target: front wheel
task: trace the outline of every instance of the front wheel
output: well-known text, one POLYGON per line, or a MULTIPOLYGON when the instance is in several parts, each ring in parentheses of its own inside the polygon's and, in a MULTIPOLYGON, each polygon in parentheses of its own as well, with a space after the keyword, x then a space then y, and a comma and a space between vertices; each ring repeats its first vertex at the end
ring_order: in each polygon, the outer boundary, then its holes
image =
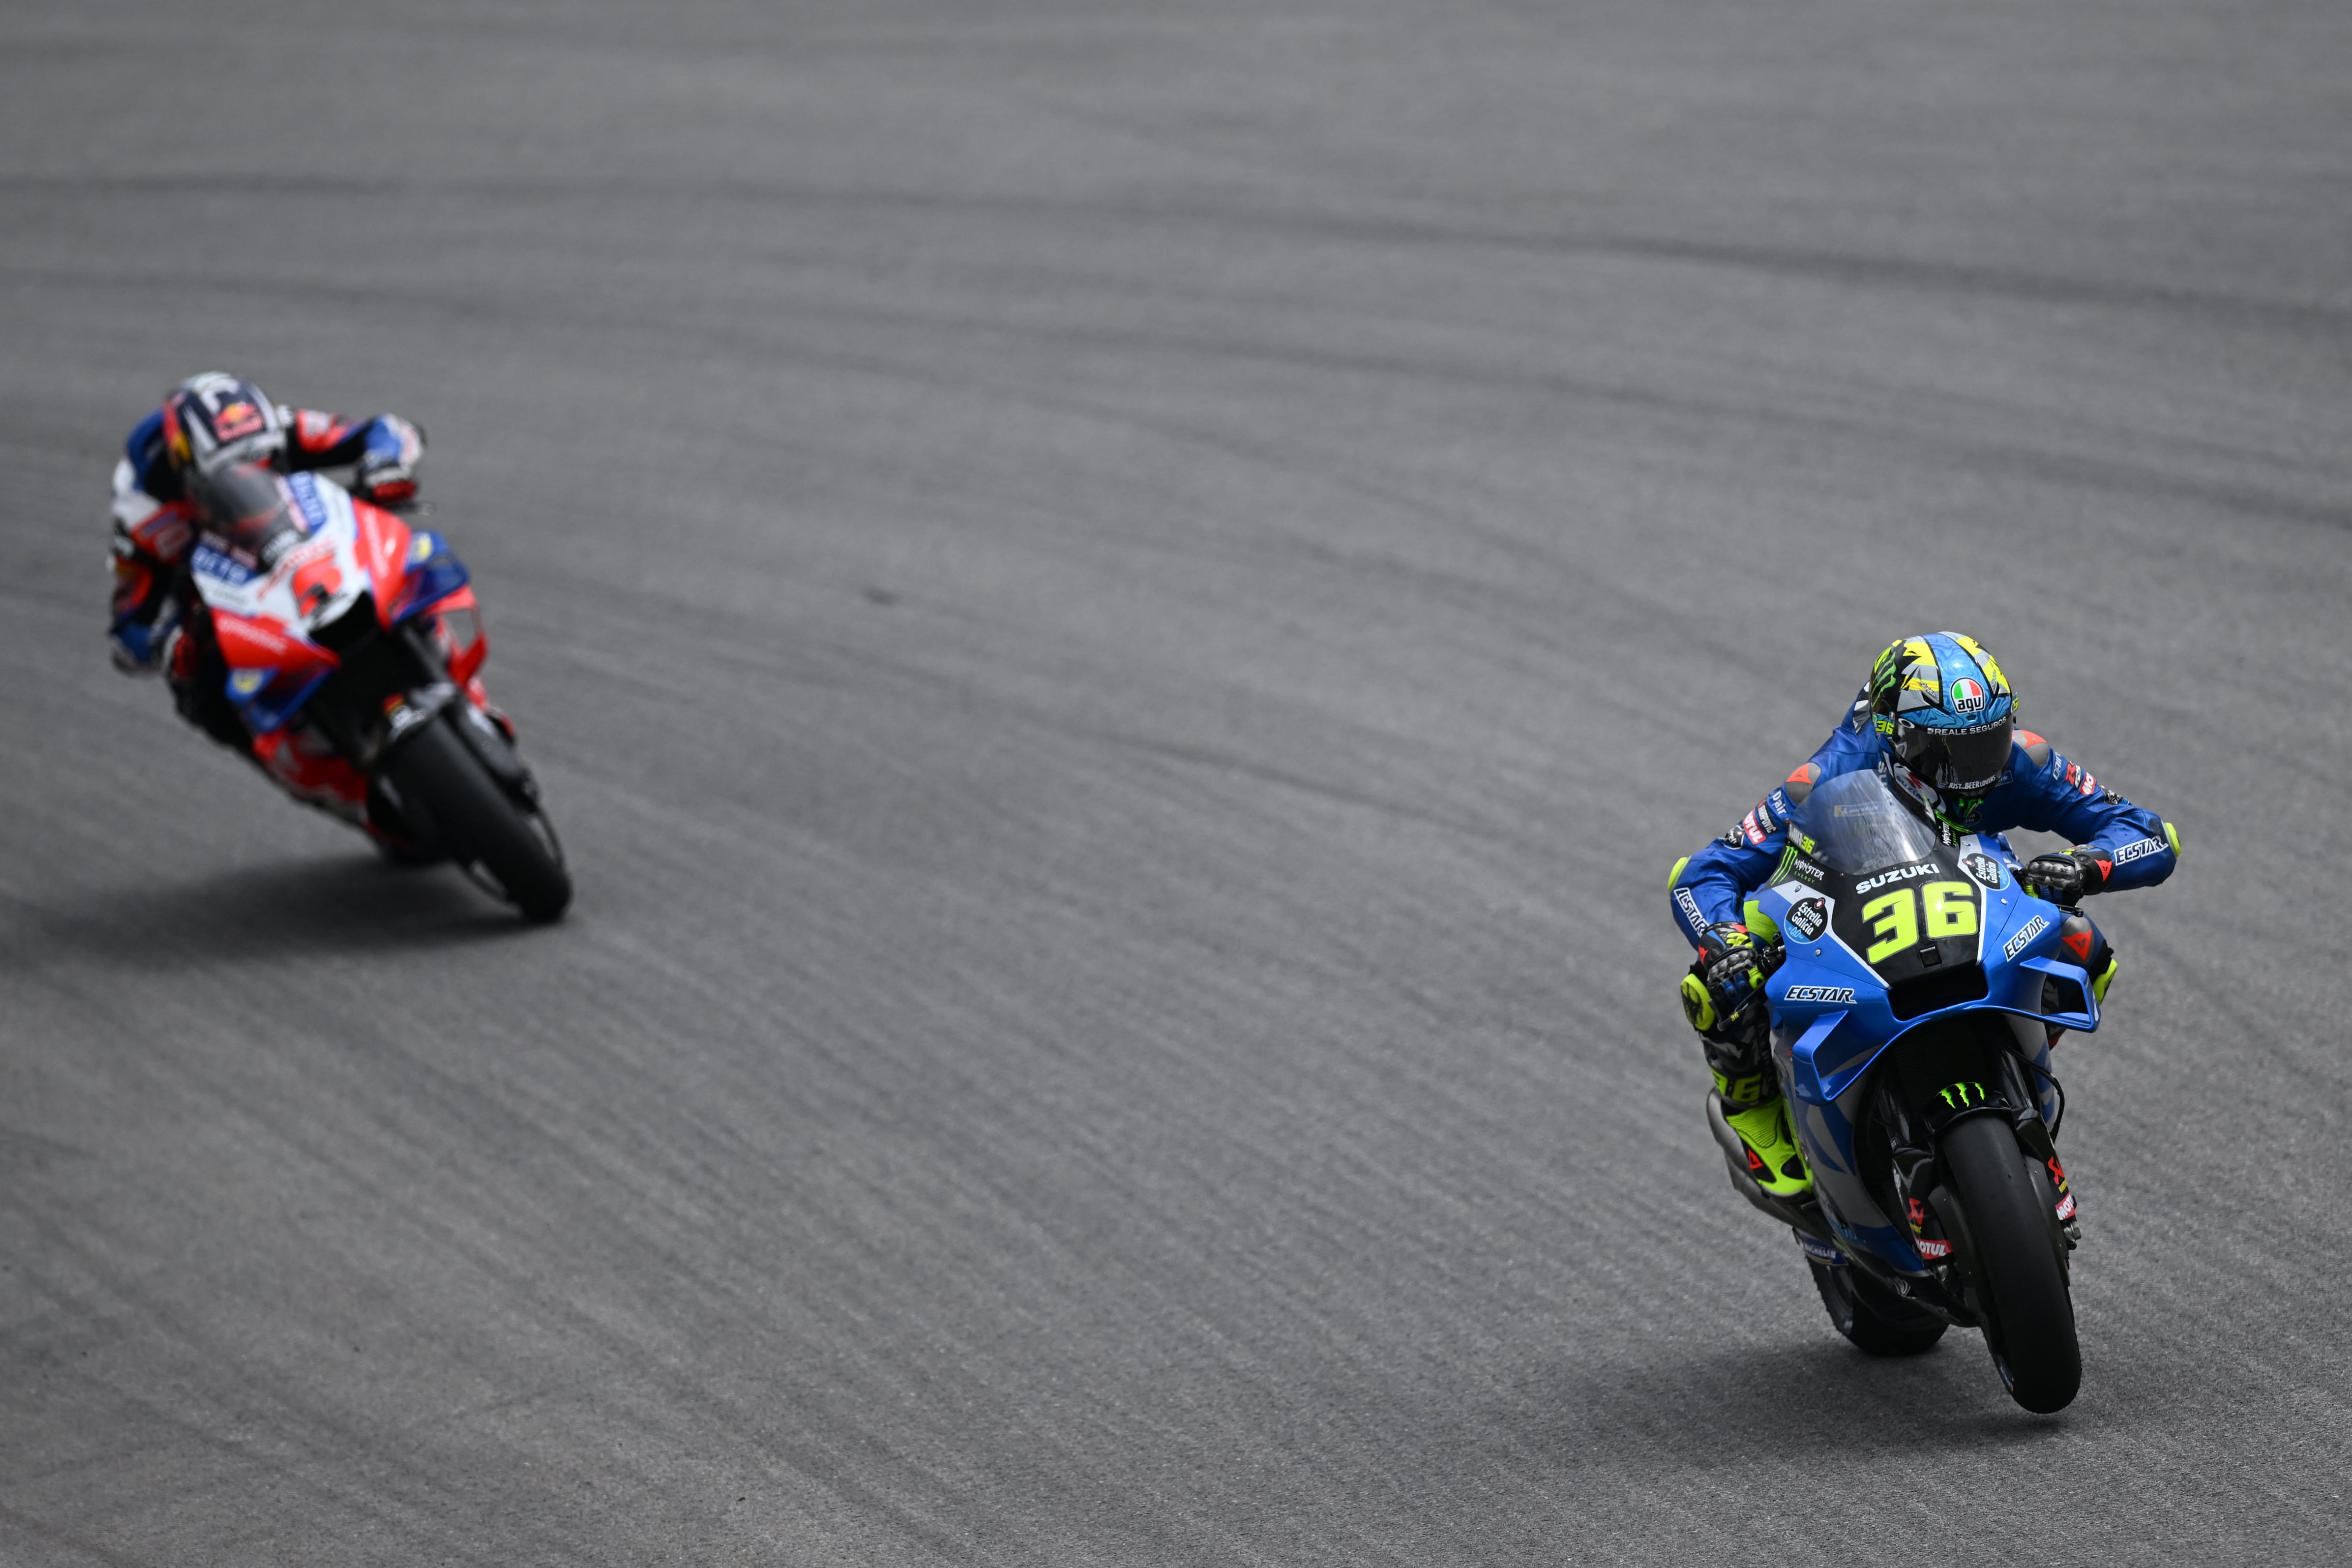
POLYGON ((2048 1414, 2065 1407, 2076 1396, 2080 1382, 2079 1344, 2053 1216, 2042 1199, 2013 1129, 1997 1115, 1978 1115, 1953 1125, 1942 1139, 1942 1156, 1961 1215, 1985 1323, 1985 1337, 1998 1369, 2016 1403, 2031 1411, 2048 1414))
POLYGON ((1901 1356, 1922 1354, 1936 1344, 1948 1326, 1944 1320, 1906 1301, 1852 1264, 1828 1264, 1808 1258, 1818 1291, 1834 1327, 1862 1351, 1874 1356, 1901 1356))
POLYGON ((572 883, 551 834, 525 816, 456 730, 446 710, 403 740, 387 767, 410 821, 425 815, 456 858, 485 873, 528 920, 542 923, 558 919, 571 902, 572 883))

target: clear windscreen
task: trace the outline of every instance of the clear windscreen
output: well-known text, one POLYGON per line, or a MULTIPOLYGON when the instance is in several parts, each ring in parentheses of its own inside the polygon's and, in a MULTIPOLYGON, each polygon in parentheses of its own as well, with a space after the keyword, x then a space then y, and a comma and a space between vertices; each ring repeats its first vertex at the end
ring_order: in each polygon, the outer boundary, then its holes
POLYGON ((1823 781, 1812 790, 1794 819, 1797 829, 1813 841, 1813 857, 1835 871, 1853 876, 1927 858, 1939 847, 1936 831, 1901 803, 1874 770, 1860 770, 1823 781))
POLYGON ((273 565, 279 555, 307 536, 284 484, 272 471, 256 465, 231 465, 193 477, 188 488, 212 530, 266 567, 273 565))

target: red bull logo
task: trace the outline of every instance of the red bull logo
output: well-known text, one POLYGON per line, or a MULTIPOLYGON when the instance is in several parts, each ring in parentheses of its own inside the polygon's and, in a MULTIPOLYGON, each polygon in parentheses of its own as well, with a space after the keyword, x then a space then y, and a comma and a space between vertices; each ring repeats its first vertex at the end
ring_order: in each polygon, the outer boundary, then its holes
POLYGON ((250 402, 239 400, 228 402, 222 407, 215 417, 214 423, 216 438, 223 443, 236 440, 261 430, 266 423, 263 414, 257 405, 250 402))

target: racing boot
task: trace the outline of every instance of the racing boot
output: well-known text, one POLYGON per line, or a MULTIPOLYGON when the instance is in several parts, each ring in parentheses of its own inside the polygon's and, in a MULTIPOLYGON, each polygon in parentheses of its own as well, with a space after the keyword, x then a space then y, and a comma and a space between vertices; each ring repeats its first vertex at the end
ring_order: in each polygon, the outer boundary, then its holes
POLYGON ((1764 1191, 1788 1200, 1801 1199, 1811 1191, 1812 1181, 1790 1124, 1786 1103, 1769 1075, 1758 1072, 1731 1077, 1717 1070, 1713 1073, 1719 1103, 1727 1124, 1739 1138, 1746 1152, 1748 1174, 1764 1191))

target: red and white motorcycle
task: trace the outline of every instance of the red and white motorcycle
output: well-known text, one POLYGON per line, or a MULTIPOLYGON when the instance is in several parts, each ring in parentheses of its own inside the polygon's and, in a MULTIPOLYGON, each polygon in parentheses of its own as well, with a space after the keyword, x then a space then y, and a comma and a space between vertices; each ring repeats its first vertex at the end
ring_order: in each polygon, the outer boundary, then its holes
POLYGON ((531 921, 556 920, 572 898, 571 879, 532 776, 517 753, 511 723, 489 704, 478 675, 488 649, 468 574, 442 537, 353 497, 324 476, 245 466, 215 476, 207 486, 206 521, 187 561, 194 590, 205 604, 226 670, 226 695, 254 737, 255 758, 289 795, 353 822, 401 860, 449 859, 531 921))

